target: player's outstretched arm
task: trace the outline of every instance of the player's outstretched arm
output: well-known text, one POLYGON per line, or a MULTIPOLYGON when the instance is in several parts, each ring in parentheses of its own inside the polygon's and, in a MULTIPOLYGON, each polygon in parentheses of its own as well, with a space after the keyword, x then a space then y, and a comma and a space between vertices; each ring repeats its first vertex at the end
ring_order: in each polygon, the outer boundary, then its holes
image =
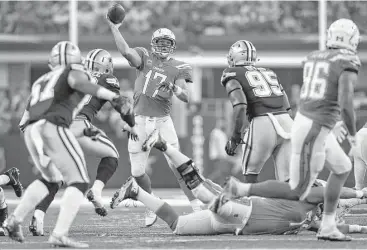
POLYGON ((128 60, 133 67, 137 68, 142 65, 142 60, 140 56, 137 52, 137 51, 129 47, 129 46, 124 38, 120 32, 119 29, 122 23, 116 24, 113 23, 106 17, 108 23, 112 33, 114 37, 115 42, 119 52, 128 60))
POLYGON ((355 72, 347 71, 343 71, 339 79, 339 88, 338 90, 339 102, 341 109, 341 116, 350 134, 353 138, 356 134, 356 126, 355 113, 353 105, 354 93, 354 86, 357 82, 358 78, 357 74, 355 72))
POLYGON ((69 86, 74 89, 83 93, 92 95, 104 100, 113 101, 114 97, 115 99, 119 95, 103 87, 99 86, 95 84, 91 84, 90 80, 86 74, 81 71, 73 70, 69 73, 68 80, 69 86))
POLYGON ((237 147, 240 143, 242 139, 242 134, 244 130, 246 115, 247 100, 242 88, 241 84, 235 79, 231 79, 226 83, 225 88, 230 100, 233 107, 234 126, 232 136, 228 142, 226 146, 226 151, 228 155, 234 155, 237 147))

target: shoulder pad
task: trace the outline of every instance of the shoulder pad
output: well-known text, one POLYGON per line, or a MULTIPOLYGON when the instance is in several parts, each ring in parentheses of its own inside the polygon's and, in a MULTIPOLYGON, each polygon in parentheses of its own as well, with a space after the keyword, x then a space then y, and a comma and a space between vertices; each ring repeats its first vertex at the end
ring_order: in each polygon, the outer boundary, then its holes
POLYGON ((359 69, 361 65, 361 62, 358 56, 356 54, 348 52, 349 53, 339 53, 335 55, 329 59, 332 63, 333 62, 339 61, 342 65, 342 67, 347 69, 351 69, 354 71, 358 72, 359 69))
POLYGON ((71 64, 70 67, 72 70, 86 71, 85 67, 83 65, 79 64, 71 64))
POLYGON ((115 87, 118 87, 119 89, 119 82, 117 78, 113 76, 107 76, 105 79, 106 83, 115 87))
POLYGON ((187 63, 183 63, 181 64, 175 66, 175 67, 180 70, 186 69, 190 69, 189 70, 193 68, 187 63))
POLYGON ((232 68, 227 68, 223 71, 221 79, 221 85, 224 86, 225 86, 225 85, 229 80, 234 79, 237 75, 237 71, 232 68))

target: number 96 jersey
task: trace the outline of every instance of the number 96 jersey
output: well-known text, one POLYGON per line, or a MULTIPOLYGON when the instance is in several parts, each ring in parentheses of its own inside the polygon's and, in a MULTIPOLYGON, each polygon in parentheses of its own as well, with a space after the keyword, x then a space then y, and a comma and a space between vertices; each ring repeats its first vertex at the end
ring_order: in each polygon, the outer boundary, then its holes
POLYGON ((135 82, 134 95, 134 110, 137 115, 156 117, 161 117, 169 115, 172 106, 171 99, 173 94, 172 91, 167 92, 159 91, 158 86, 164 82, 170 82, 174 84, 176 80, 183 79, 187 82, 192 82, 192 69, 189 64, 170 58, 165 61, 163 61, 144 48, 138 47, 135 49, 141 58, 142 64, 137 69, 137 78, 135 82))
POLYGON ((238 66, 225 69, 222 75, 221 83, 224 87, 227 82, 233 79, 237 80, 241 84, 243 92, 244 92, 247 100, 247 115, 249 120, 251 120, 255 117, 264 115, 267 113, 277 113, 286 112, 286 107, 284 107, 283 98, 283 88, 279 83, 276 74, 272 70, 264 68, 259 68, 252 66, 238 66))
POLYGON ((340 118, 340 108, 338 102, 338 89, 339 77, 343 71, 349 71, 357 73, 361 64, 357 55, 347 50, 341 49, 331 49, 333 50, 319 51, 315 51, 309 54, 303 64, 303 84, 301 90, 300 97, 299 112, 305 116, 313 120, 319 124, 332 129, 340 118))

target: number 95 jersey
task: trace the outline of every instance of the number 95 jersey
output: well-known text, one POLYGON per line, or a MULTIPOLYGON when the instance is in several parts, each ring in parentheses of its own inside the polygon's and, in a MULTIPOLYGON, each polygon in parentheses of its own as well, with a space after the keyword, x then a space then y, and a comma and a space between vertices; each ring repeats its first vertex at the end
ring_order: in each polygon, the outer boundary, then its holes
POLYGON ((361 64, 357 55, 347 50, 341 49, 331 49, 333 50, 319 51, 315 51, 309 54, 303 63, 303 84, 301 90, 300 97, 299 112, 305 116, 313 120, 319 124, 331 129, 335 126, 336 122, 340 120, 340 108, 338 102, 338 92, 339 78, 343 71, 349 71, 357 73, 361 64))
POLYGON ((170 58, 165 61, 163 61, 144 48, 138 47, 135 49, 141 58, 143 62, 137 70, 137 78, 135 82, 134 95, 134 108, 135 114, 140 115, 154 117, 162 117, 170 114, 172 104, 171 100, 173 95, 172 91, 166 92, 158 91, 158 86, 164 82, 168 82, 175 83, 176 80, 183 79, 187 82, 192 82, 192 69, 189 64, 170 58))
POLYGON ((279 83, 276 74, 272 70, 264 68, 259 68, 252 66, 236 66, 224 70, 221 80, 221 84, 225 86, 227 82, 233 79, 237 80, 241 84, 243 92, 244 92, 247 100, 247 114, 249 121, 255 117, 264 115, 267 113, 279 113, 286 112, 286 107, 284 107, 283 98, 283 88, 279 83))

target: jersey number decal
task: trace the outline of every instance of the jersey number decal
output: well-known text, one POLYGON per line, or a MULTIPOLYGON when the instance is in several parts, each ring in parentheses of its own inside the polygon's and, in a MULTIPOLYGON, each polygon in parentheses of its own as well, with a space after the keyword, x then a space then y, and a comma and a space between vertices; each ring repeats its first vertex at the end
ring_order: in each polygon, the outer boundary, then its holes
POLYGON ((253 88, 253 92, 255 96, 260 97, 268 97, 274 94, 277 96, 282 96, 283 94, 278 81, 276 77, 275 73, 274 73, 270 71, 247 71, 246 73, 246 77, 250 86, 253 88))
POLYGON ((318 100, 324 98, 325 93, 327 88, 327 81, 326 76, 329 72, 330 63, 322 61, 317 62, 309 61, 304 64, 303 75, 303 84, 300 95, 300 99, 309 99, 318 100))
MULTIPOLYGON (((147 88, 150 81, 151 80, 153 71, 151 70, 149 70, 147 74, 145 76, 146 79, 144 84, 142 93, 145 94, 146 94, 147 88)), ((159 85, 164 82, 167 78, 167 76, 158 72, 154 72, 153 80, 159 78, 160 78, 160 81, 158 85, 159 85)), ((158 88, 156 88, 152 95, 152 97, 155 97, 158 93, 158 88)))
POLYGON ((54 97, 54 88, 60 76, 63 72, 65 68, 60 69, 52 72, 46 75, 45 78, 40 81, 35 82, 33 86, 32 85, 31 95, 30 106, 32 106, 40 102, 50 99, 54 97), (43 88, 42 87, 42 83, 46 83, 43 88))

